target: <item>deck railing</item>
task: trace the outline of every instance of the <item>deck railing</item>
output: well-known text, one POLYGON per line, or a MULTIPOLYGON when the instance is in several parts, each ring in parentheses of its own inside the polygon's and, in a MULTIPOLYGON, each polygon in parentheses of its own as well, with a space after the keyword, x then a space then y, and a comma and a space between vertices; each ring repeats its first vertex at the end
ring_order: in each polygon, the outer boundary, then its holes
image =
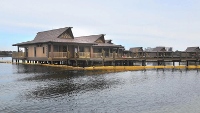
MULTIPOLYGON (((67 58, 68 56, 68 52, 53 52, 53 56, 55 58, 67 58)), ((51 55, 52 53, 50 51, 49 53, 49 57, 53 57, 51 55)))
POLYGON ((25 52, 13 52, 12 54, 12 58, 25 58, 25 52))
POLYGON ((102 53, 93 53, 93 58, 102 58, 103 57, 102 53))
POLYGON ((90 52, 79 52, 79 58, 90 58, 90 52))

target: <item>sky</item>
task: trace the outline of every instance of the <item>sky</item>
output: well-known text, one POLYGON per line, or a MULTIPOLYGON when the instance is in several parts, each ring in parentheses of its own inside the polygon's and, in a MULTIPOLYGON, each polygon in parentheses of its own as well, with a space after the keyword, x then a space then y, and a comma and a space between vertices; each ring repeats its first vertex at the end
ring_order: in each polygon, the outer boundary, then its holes
POLYGON ((60 28, 67 27, 73 27, 72 31, 75 37, 80 36, 100 34, 106 34, 105 39, 111 39, 116 44, 123 45, 127 50, 131 47, 144 47, 142 48, 160 46, 173 47, 173 50, 184 50, 188 47, 195 46, 200 46, 200 0, 0 0, 0 51, 4 51, 17 50, 17 47, 11 45, 13 44, 33 40, 37 33, 37 32, 60 28))

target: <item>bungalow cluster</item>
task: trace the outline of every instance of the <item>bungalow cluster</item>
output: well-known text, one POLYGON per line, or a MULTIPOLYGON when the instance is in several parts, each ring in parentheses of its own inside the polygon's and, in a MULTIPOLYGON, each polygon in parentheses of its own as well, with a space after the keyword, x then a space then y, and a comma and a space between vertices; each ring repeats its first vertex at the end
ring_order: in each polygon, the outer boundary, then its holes
POLYGON ((88 36, 74 37, 73 33, 71 29, 73 27, 66 27, 64 28, 56 29, 40 32, 38 32, 36 36, 33 40, 25 42, 14 44, 12 45, 18 47, 18 51, 13 53, 12 58, 19 62, 19 60, 29 63, 33 62, 35 63, 58 64, 63 64, 75 66, 82 65, 133 65, 135 61, 141 60, 142 61, 146 61, 153 58, 169 58, 174 57, 172 58, 187 57, 194 57, 200 52, 199 47, 189 47, 183 52, 178 52, 180 51, 173 52, 171 47, 164 47, 148 48, 144 50, 142 47, 138 47, 130 48, 129 50, 125 50, 124 46, 112 43, 112 40, 105 40, 105 34, 93 35, 88 36), (23 51, 20 50, 23 49, 23 51))

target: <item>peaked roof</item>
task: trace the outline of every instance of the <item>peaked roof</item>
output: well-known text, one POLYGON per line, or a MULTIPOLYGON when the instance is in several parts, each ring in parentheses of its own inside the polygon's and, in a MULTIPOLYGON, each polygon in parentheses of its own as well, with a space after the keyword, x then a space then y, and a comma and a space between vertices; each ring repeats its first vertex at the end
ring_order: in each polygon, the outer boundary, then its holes
POLYGON ((112 44, 112 40, 105 40, 105 43, 108 43, 112 44))
POLYGON ((200 51, 199 47, 186 47, 188 48, 184 51, 191 52, 195 52, 200 51))
POLYGON ((76 40, 83 40, 91 43, 95 43, 95 40, 96 42, 99 38, 103 37, 103 40, 106 40, 104 38, 104 34, 99 34, 101 35, 95 35, 85 36, 75 37, 76 40))
MULTIPOLYGON (((33 39, 35 40, 20 43, 14 44, 12 45, 14 46, 23 45, 30 44, 39 43, 52 42, 56 42, 71 43, 86 43, 90 44, 91 41, 89 40, 79 39, 75 39, 71 30, 72 27, 64 27, 66 28, 62 28, 50 30, 41 32, 38 32, 35 38, 33 39), (69 35, 73 38, 59 38, 59 36, 60 36, 64 33, 70 34, 69 35)), ((88 37, 90 37, 89 35, 88 37)), ((93 42, 92 44, 94 44, 93 42)))
MULTIPOLYGON (((51 41, 56 39, 57 38, 66 31, 69 30, 67 31, 71 31, 71 27, 66 27, 64 28, 56 29, 47 31, 39 32, 37 34, 34 40, 35 41, 51 41)), ((74 38, 73 36, 72 38, 74 38)))
MULTIPOLYGON (((30 44, 45 43, 51 42, 66 43, 84 44, 90 44, 96 46, 105 47, 103 46, 116 47, 124 47, 120 45, 116 45, 112 43, 108 43, 105 41, 104 34, 94 35, 86 36, 74 37, 72 32, 71 29, 73 27, 66 27, 64 28, 55 29, 41 32, 40 33, 39 31, 34 39, 35 40, 20 43, 14 44, 12 45, 15 46, 21 46, 30 44)), ((111 40, 107 41, 110 42, 111 42, 111 40)))
POLYGON ((166 51, 165 47, 156 47, 155 49, 154 47, 152 51, 158 52, 157 51, 159 52, 164 50, 165 51, 166 51))
POLYGON ((129 49, 129 51, 134 52, 140 52, 141 51, 142 52, 143 51, 143 47, 133 47, 129 49))

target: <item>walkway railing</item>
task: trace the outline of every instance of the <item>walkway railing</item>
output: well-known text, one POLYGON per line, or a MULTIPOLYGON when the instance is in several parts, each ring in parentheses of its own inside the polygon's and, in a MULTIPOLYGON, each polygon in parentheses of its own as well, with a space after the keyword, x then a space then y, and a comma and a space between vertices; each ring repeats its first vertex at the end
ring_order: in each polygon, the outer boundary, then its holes
POLYGON ((12 58, 25 58, 25 52, 13 52, 12 54, 12 58))
POLYGON ((93 58, 102 58, 103 56, 103 54, 101 53, 93 53, 93 58))
POLYGON ((90 58, 90 52, 79 52, 79 58, 90 58))
MULTIPOLYGON (((53 57, 56 58, 68 58, 68 52, 53 52, 53 57)), ((50 51, 49 53, 49 57, 52 57, 52 53, 50 51)))

